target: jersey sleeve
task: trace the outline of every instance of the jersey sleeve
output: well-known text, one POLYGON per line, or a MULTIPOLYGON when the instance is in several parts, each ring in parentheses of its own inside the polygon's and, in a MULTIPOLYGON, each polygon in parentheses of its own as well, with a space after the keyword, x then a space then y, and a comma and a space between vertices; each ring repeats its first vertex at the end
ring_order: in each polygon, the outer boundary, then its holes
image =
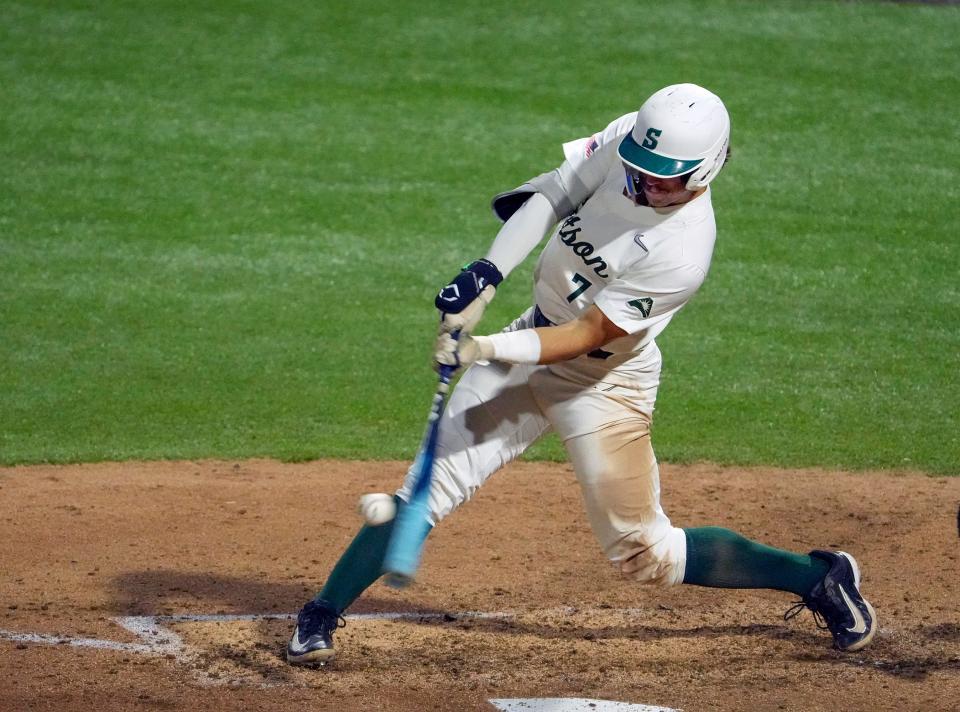
POLYGON ((636 117, 635 112, 620 117, 611 123, 602 131, 596 134, 565 143, 563 147, 565 160, 559 167, 535 177, 513 190, 501 193, 494 197, 492 206, 495 213, 502 221, 506 221, 533 193, 540 193, 549 201, 558 220, 562 220, 576 211, 603 183, 611 167, 619 161, 617 150, 621 138, 633 128, 636 117))
POLYGON ((673 315, 688 301, 699 288, 706 276, 703 270, 692 264, 681 264, 666 270, 638 270, 626 273, 608 283, 595 298, 594 303, 611 321, 629 334, 635 334, 648 330, 665 318, 673 315))
POLYGON ((602 131, 587 137, 568 142, 563 145, 565 161, 558 169, 562 174, 574 174, 584 185, 592 187, 591 193, 597 189, 607 175, 613 158, 618 161, 617 150, 622 139, 633 127, 636 121, 637 111, 622 116, 612 122, 602 131))

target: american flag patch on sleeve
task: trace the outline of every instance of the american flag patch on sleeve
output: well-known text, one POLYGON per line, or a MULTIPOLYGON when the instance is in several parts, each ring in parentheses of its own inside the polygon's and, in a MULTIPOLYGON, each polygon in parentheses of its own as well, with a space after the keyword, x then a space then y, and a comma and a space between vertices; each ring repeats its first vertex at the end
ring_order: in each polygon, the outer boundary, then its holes
POLYGON ((587 140, 585 148, 585 157, 589 158, 598 147, 599 146, 597 136, 593 135, 587 140))

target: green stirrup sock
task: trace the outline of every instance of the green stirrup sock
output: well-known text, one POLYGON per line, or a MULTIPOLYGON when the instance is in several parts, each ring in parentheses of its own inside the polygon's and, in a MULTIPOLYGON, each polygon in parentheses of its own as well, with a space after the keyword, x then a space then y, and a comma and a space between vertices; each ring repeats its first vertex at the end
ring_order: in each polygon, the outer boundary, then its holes
POLYGON ((315 598, 328 601, 340 614, 348 607, 370 586, 381 576, 381 568, 393 527, 394 521, 378 526, 364 525, 338 561, 320 592, 315 598))
POLYGON ((750 540, 730 530, 719 527, 686 528, 687 558, 683 583, 710 587, 733 588, 757 588, 781 590, 804 596, 826 575, 830 566, 823 560, 767 546, 750 540))

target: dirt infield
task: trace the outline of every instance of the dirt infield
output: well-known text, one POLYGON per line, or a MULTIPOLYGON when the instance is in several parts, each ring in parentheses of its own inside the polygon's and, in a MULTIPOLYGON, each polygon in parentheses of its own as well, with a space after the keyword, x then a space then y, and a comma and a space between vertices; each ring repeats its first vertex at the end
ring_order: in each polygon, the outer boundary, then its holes
POLYGON ((423 616, 355 618, 338 635, 339 661, 325 670, 292 669, 281 660, 292 614, 314 593, 360 523, 353 511, 359 493, 393 490, 404 469, 403 463, 250 462, 148 463, 0 468, 0 710, 176 709, 493 710, 491 698, 571 697, 608 699, 688 710, 948 710, 960 701, 960 573, 958 529, 959 479, 918 475, 663 466, 664 507, 679 526, 724 525, 771 544, 802 551, 821 546, 851 550, 864 567, 864 591, 878 611, 881 628, 876 643, 860 654, 837 654, 807 613, 787 623, 781 617, 793 597, 775 592, 639 587, 625 581, 604 561, 584 519, 575 478, 567 466, 518 463, 500 474, 428 540, 422 579, 403 593, 376 584, 349 613, 419 613, 423 616))

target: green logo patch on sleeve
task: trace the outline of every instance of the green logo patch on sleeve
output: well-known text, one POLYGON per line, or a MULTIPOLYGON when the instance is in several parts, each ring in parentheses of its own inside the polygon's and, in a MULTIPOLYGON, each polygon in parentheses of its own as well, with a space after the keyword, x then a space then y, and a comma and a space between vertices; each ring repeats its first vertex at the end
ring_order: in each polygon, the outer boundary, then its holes
POLYGON ((637 299, 628 302, 629 305, 638 309, 644 318, 649 317, 652 307, 653 302, 652 298, 646 297, 637 299))

